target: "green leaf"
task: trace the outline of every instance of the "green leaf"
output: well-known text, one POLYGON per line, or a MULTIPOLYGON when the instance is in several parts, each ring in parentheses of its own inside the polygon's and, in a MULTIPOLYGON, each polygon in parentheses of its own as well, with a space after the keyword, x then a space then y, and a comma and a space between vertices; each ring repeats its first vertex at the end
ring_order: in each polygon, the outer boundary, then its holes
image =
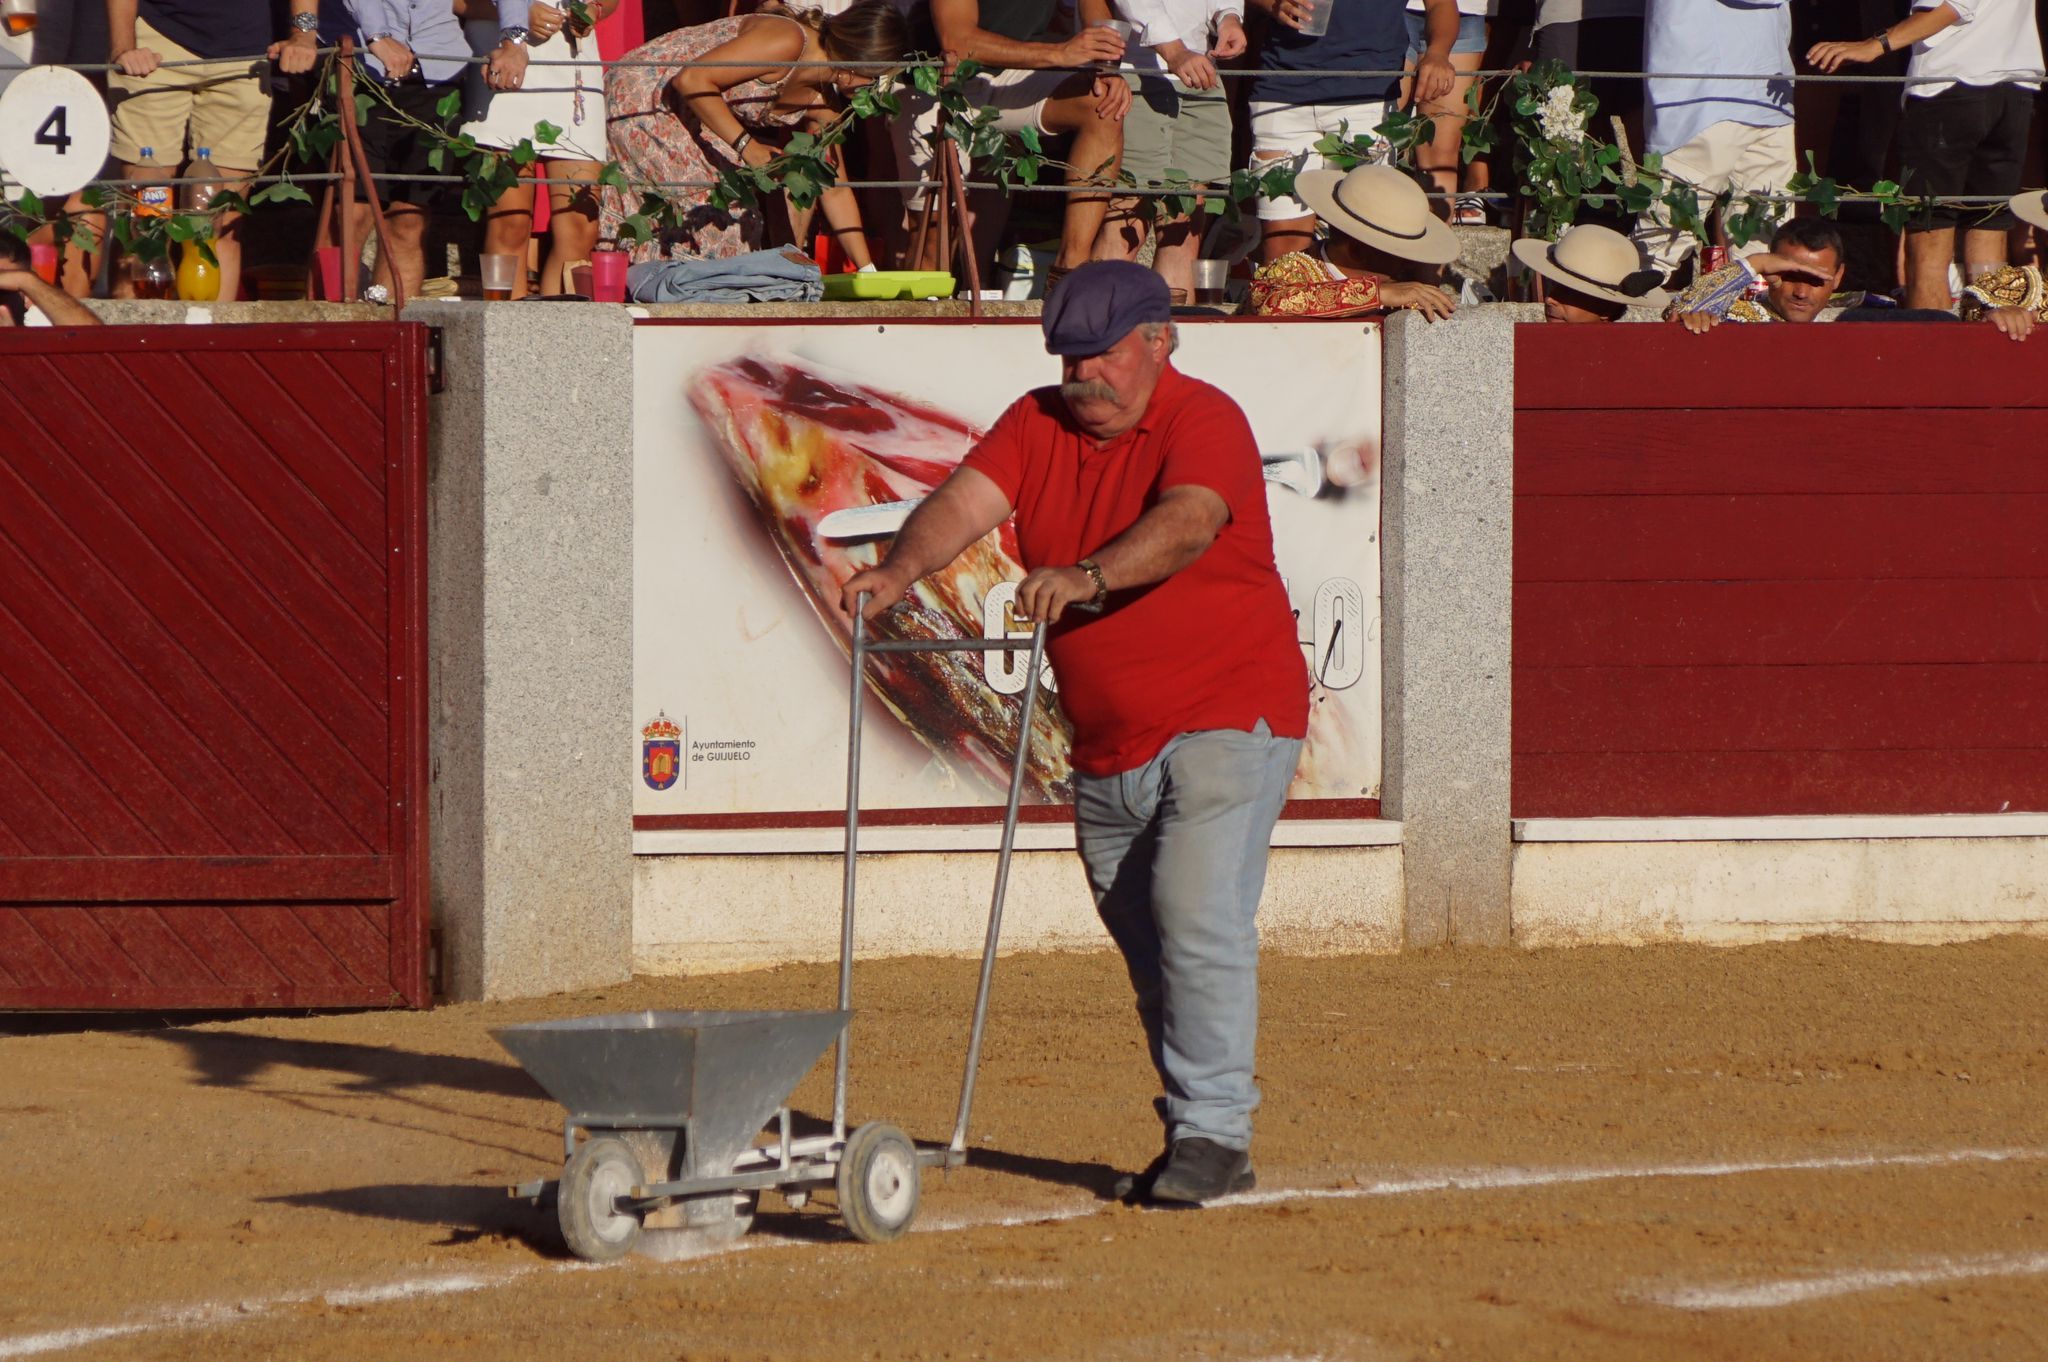
POLYGON ((436 114, 443 120, 453 119, 460 113, 463 101, 463 91, 458 87, 451 90, 436 103, 436 114))
POLYGON ((1025 126, 1016 135, 1020 143, 1032 157, 1042 156, 1043 148, 1041 135, 1035 127, 1025 126))
POLYGON ((538 159, 538 154, 531 140, 522 138, 509 153, 511 161, 521 167, 533 165, 538 159))
POLYGON ((438 174, 445 170, 447 155, 447 147, 438 145, 429 150, 427 158, 429 168, 438 174))
POLYGON ((291 183, 279 182, 268 186, 256 192, 253 196, 251 202, 258 205, 272 203, 295 202, 312 203, 311 196, 303 189, 291 183))
POLYGON ((1901 193, 1901 187, 1898 183, 1888 180, 1880 180, 1872 185, 1870 192, 1883 199, 1894 199, 1901 193))
POLYGON ((936 67, 928 65, 921 65, 911 68, 910 74, 914 85, 917 90, 927 96, 937 96, 940 85, 940 76, 936 67))
POLYGON ((624 192, 629 187, 624 169, 617 162, 608 161, 601 167, 597 180, 599 186, 611 188, 624 192))
POLYGON ((354 105, 357 125, 360 126, 367 121, 374 105, 373 97, 365 93, 357 92, 354 97, 354 105))
POLYGON ((535 124, 533 140, 542 146, 555 146, 559 141, 563 132, 562 128, 545 120, 541 120, 535 124))
POLYGON ((40 218, 43 214, 43 206, 40 197, 31 191, 24 189, 14 206, 21 212, 31 217, 40 218))
POLYGON ((963 85, 982 72, 983 68, 981 64, 971 59, 964 59, 956 66, 953 79, 954 84, 963 85))

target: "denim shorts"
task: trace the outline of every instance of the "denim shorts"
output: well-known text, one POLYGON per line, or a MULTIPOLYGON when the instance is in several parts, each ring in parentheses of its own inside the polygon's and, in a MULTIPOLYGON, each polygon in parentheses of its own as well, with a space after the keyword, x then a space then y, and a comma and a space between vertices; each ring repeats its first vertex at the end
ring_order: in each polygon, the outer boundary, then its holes
MULTIPOLYGON (((1451 50, 1455 54, 1485 52, 1488 40, 1486 16, 1461 13, 1458 33, 1451 50)), ((1417 60, 1427 49, 1426 14, 1410 10, 1405 12, 1408 37, 1408 56, 1417 60)))

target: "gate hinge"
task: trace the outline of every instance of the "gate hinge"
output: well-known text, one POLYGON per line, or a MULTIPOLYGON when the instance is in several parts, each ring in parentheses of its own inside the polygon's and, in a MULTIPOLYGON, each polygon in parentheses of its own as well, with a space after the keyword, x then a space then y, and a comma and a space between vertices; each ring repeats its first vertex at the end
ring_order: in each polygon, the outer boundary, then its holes
POLYGON ((445 390, 446 380, 443 341, 443 327, 433 326, 428 328, 427 345, 427 372, 430 395, 439 395, 445 390))

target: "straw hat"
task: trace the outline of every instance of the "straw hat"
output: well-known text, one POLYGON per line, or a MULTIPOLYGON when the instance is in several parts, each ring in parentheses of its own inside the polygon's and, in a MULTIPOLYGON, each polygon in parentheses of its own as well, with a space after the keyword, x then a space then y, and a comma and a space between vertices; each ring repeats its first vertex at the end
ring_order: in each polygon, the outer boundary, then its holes
POLYGON ((1518 238, 1511 247, 1515 260, 1549 281, 1578 292, 1616 304, 1663 308, 1669 301, 1669 295, 1657 285, 1662 276, 1650 266, 1637 244, 1617 231, 1595 224, 1580 224, 1569 229, 1554 243, 1538 238, 1518 238))
POLYGON ((2048 230, 2048 191, 2030 191, 2014 196, 2009 202, 2009 208, 2021 221, 2033 227, 2048 230))
POLYGON ((1362 243, 1403 259, 1441 265, 1457 259, 1461 249, 1456 233, 1432 212, 1425 190, 1403 172, 1384 165, 1367 164, 1345 172, 1333 170, 1304 171, 1296 177, 1295 192, 1328 225, 1362 243))

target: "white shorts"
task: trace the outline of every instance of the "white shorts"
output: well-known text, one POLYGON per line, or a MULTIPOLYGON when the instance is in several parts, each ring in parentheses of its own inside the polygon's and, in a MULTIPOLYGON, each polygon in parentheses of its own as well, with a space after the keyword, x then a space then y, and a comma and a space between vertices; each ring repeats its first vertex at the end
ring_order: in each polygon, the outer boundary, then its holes
MULTIPOLYGON (((976 107, 994 107, 1001 112, 993 126, 1009 134, 1031 127, 1042 133, 1048 131, 1043 122, 1043 106, 1066 84, 1081 78, 1073 71, 1018 68, 1007 68, 979 74, 965 89, 976 107)), ((937 125, 938 103, 915 93, 904 96, 904 113, 890 121, 901 179, 931 179, 933 160, 930 138, 937 125)), ((902 192, 908 207, 915 211, 924 208, 925 191, 906 187, 902 192)))
MULTIPOLYGON (((1330 163, 1315 149, 1318 141, 1327 134, 1338 134, 1351 139, 1372 135, 1377 146, 1373 160, 1383 160, 1387 146, 1372 132, 1384 121, 1393 106, 1390 100, 1351 104, 1289 104, 1253 100, 1249 107, 1252 138, 1251 170, 1262 171, 1275 162, 1292 162, 1296 171, 1328 167, 1330 163)), ((1315 216, 1311 207, 1292 195, 1273 198, 1260 195, 1256 215, 1261 221, 1288 220, 1315 216)))

